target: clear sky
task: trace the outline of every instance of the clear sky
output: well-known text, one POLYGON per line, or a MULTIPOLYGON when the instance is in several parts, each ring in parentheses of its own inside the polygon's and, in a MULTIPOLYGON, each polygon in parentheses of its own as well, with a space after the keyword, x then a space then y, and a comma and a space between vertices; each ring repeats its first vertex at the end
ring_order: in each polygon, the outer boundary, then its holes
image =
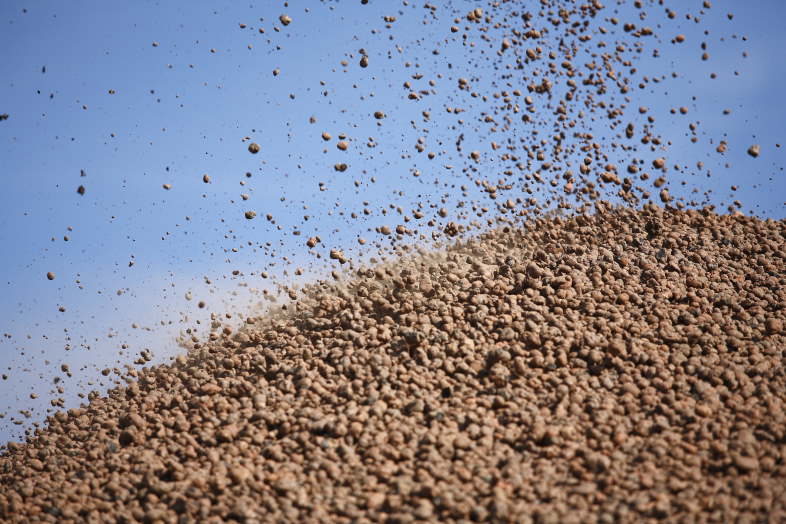
MULTIPOLYGON (((176 353, 175 335, 199 319, 204 327, 210 311, 252 311, 260 297, 251 290, 272 285, 258 273, 304 282, 330 267, 314 256, 336 247, 352 253, 359 237, 376 241, 375 227, 396 224, 397 206, 409 213, 419 205, 445 207, 453 214, 465 180, 456 168, 467 162, 453 147, 461 115, 444 113, 444 107, 464 107, 469 122, 488 108, 456 89, 456 78, 471 77, 476 90, 490 92, 505 72, 480 36, 474 49, 448 38, 453 19, 481 4, 473 1, 440 2, 436 17, 419 2, 361 1, 225 2, 16 2, 0 2, 0 114, 9 114, 0 124, 0 274, 0 370, 5 376, 0 382, 0 442, 18 436, 27 423, 41 419, 53 396, 77 406, 79 394, 111 384, 97 370, 132 362, 149 347, 160 361, 176 353), (309 253, 304 241, 318 234, 322 247, 309 253), (419 138, 436 157, 429 159, 414 148, 419 138), (347 134, 348 151, 335 148, 341 133, 347 134), (247 152, 249 140, 262 146, 258 155, 247 152), (422 91, 420 101, 406 98, 413 89, 422 91), (19 417, 19 410, 32 410, 32 418, 19 417), (347 163, 346 172, 335 171, 336 163, 347 163), (278 19, 284 13, 292 18, 287 26, 278 19), (247 221, 245 211, 255 211, 258 217, 247 221), (59 371, 68 363, 74 377, 59 371), (358 63, 365 52, 369 66, 358 63)), ((781 96, 786 80, 786 2, 713 0, 711 9, 702 10, 702 1, 667 2, 679 15, 671 21, 656 4, 642 23, 656 27, 660 44, 649 44, 637 65, 637 76, 668 77, 630 94, 629 107, 648 106, 657 118, 658 132, 672 143, 666 155, 670 165, 684 166, 669 179, 672 194, 691 200, 693 189, 713 191, 709 201, 719 205, 739 198, 744 212, 779 219, 786 216, 786 176, 783 171, 786 110, 781 96), (752 143, 762 146, 758 159, 745 154, 752 143), (715 151, 722 139, 729 144, 725 155, 715 151), (700 24, 684 16, 702 11, 700 24), (679 45, 669 41, 680 33, 687 38, 679 45), (687 115, 668 109, 688 107, 687 115)), ((609 26, 609 17, 640 21, 640 10, 611 1, 597 25, 609 26)), ((486 149, 487 133, 467 124, 464 150, 486 149)), ((585 130, 604 140, 614 138, 600 117, 595 128, 585 130)), ((482 167, 492 176, 500 167, 490 155, 482 167)), ((467 199, 482 199, 482 190, 470 185, 467 199)), ((633 110, 631 118, 641 124, 646 117, 633 110)))

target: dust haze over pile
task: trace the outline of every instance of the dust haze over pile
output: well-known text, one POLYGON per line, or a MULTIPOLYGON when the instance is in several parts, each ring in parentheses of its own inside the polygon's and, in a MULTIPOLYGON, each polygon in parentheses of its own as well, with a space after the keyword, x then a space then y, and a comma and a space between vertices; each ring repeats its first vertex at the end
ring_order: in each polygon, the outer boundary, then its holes
MULTIPOLYGON (((614 519, 736 512, 761 517, 780 499, 775 486, 783 480, 782 434, 762 414, 782 412, 783 222, 746 217, 783 216, 780 137, 766 137, 719 95, 757 68, 725 2, 543 2, 287 4, 212 13, 200 32, 187 22, 144 43, 142 83, 92 88, 70 103, 72 118, 90 128, 92 112, 138 119, 137 130, 118 129, 98 138, 114 164, 125 157, 117 179, 76 167, 55 185, 53 213, 66 221, 29 266, 38 268, 36 288, 53 296, 20 303, 20 315, 33 318, 32 305, 50 299, 41 352, 32 336, 6 332, 4 345, 21 352, 8 365, 5 419, 33 440, 8 447, 1 481, 25 487, 0 502, 4 514, 84 518, 111 501, 116 511, 140 520, 260 518, 267 512, 289 519, 418 518, 495 519, 601 514, 614 519), (706 473, 728 475, 731 489, 708 481, 706 473), (87 206, 101 211, 100 222, 85 221, 87 206), (534 474, 545 479, 538 489, 521 483, 534 474), (89 325, 115 321, 96 338, 89 325), (180 354, 173 366, 142 368, 180 354), (54 326, 64 333, 65 348, 56 349, 54 326), (179 330, 178 344, 157 342, 179 330), (756 491, 736 486, 756 478, 756 491), (95 495, 79 491, 95 482, 95 495)), ((8 108, 0 132, 23 135, 33 117, 8 108)), ((58 112, 59 95, 40 88, 35 96, 58 112)))

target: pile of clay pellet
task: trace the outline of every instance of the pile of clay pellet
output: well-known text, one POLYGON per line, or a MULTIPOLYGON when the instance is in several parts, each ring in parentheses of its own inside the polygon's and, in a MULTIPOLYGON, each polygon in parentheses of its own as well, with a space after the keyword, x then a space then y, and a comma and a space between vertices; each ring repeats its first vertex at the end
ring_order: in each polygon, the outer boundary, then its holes
POLYGON ((172 364, 143 370, 136 379, 83 407, 56 414, 25 444, 10 444, 0 460, 0 518, 9 521, 216 522, 220 521, 367 522, 373 521, 638 522, 650 519, 726 522, 783 522, 786 517, 786 310, 786 222, 739 216, 719 216, 707 210, 676 211, 649 205, 639 212, 600 205, 597 214, 537 220, 495 231, 444 250, 361 271, 339 288, 336 283, 296 300, 285 314, 248 319, 243 327, 204 344, 172 364))

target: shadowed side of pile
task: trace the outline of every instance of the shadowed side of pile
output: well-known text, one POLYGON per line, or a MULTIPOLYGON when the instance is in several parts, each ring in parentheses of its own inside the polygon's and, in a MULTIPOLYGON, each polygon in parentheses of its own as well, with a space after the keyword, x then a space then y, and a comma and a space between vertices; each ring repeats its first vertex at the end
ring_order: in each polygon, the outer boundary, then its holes
POLYGON ((786 223, 648 206, 642 211, 611 209, 593 216, 532 221, 519 228, 498 230, 431 257, 417 257, 383 268, 364 270, 343 289, 311 294, 287 316, 251 319, 240 332, 207 344, 201 351, 170 365, 143 370, 137 381, 83 407, 56 414, 26 444, 12 444, 0 460, 0 517, 10 521, 82 519, 175 522, 182 517, 199 520, 383 520, 612 521, 697 515, 723 521, 740 516, 758 519, 786 517, 786 372, 784 368, 786 285, 786 223))

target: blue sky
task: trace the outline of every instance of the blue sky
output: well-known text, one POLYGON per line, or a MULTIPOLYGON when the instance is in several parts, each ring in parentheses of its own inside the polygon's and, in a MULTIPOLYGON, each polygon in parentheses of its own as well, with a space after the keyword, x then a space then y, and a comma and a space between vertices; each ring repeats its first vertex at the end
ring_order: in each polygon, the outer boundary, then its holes
MULTIPOLYGON (((306 281, 330 268, 304 247, 307 237, 320 235, 322 257, 333 247, 352 252, 359 236, 375 241, 374 227, 396 224, 397 205, 407 214, 419 205, 454 208, 467 181, 456 168, 464 162, 452 149, 459 117, 433 111, 450 104, 478 115, 486 108, 456 90, 455 78, 472 76, 477 89, 490 88, 500 74, 479 52, 447 39, 454 14, 474 9, 478 2, 451 2, 431 18, 421 4, 371 1, 365 6, 356 1, 241 4, 234 2, 3 2, 0 6, 0 43, 5 54, 0 66, 0 112, 10 116, 0 123, 0 173, 1 317, 0 366, 7 378, 0 381, 0 441, 20 436, 20 427, 9 423, 20 409, 34 410, 33 421, 42 419, 57 375, 68 406, 80 402, 76 394, 107 386, 97 370, 131 362, 147 347, 162 360, 178 351, 174 336, 200 319, 203 328, 211 311, 254 312, 260 297, 251 291, 273 285, 258 274, 263 270, 285 281, 306 281), (415 102, 407 100, 404 81, 435 93, 415 102), (419 137, 438 157, 430 161, 412 149, 419 137), (350 149, 343 153, 334 146, 344 132, 350 149), (250 155, 245 137, 261 145, 261 153, 250 155), (353 220, 348 213, 366 208, 372 214, 353 220), (66 362, 75 377, 65 378, 59 369, 66 362), (369 67, 360 67, 361 48, 369 56, 369 67), (335 163, 348 163, 347 172, 334 171, 335 163), (283 13, 293 18, 287 27, 278 20, 283 13), (248 209, 259 213, 253 221, 243 218, 248 209), (427 123, 421 113, 429 107, 434 114, 427 123), (304 275, 294 280, 294 267, 302 267, 304 275)), ((659 26, 659 56, 644 55, 636 66, 648 76, 681 74, 630 94, 629 107, 648 106, 661 136, 673 142, 666 154, 670 165, 689 166, 683 174, 672 171, 670 192, 689 197, 691 189, 712 190, 714 204, 739 199, 744 211, 775 218, 786 217, 786 179, 783 172, 786 110, 780 97, 786 76, 786 37, 779 25, 786 15, 783 1, 715 1, 698 24, 683 15, 700 12, 702 1, 671 2, 679 12, 676 20, 667 20, 662 7, 651 8, 643 25, 659 26), (762 155, 754 160, 745 153, 750 144, 761 144, 762 155), (726 155, 714 152, 720 139, 729 142, 726 155), (696 123, 697 143, 691 143, 688 124, 696 123), (679 33, 687 37, 682 45, 668 42, 679 33), (708 61, 701 60, 701 42, 707 42, 708 61), (687 116, 668 110, 688 106, 687 116)), ((482 149, 488 137, 468 127, 465 149, 482 149)), ((639 13, 629 2, 618 8, 620 20, 637 19, 639 13)), ((600 122, 588 132, 610 141, 613 134, 600 122)), ((470 185, 468 199, 482 199, 481 191, 470 185)), ((482 166, 492 175, 499 167, 491 160, 482 166)), ((632 111, 630 119, 640 125, 646 117, 632 111)), ((605 17, 614 16, 611 0, 605 17)))

